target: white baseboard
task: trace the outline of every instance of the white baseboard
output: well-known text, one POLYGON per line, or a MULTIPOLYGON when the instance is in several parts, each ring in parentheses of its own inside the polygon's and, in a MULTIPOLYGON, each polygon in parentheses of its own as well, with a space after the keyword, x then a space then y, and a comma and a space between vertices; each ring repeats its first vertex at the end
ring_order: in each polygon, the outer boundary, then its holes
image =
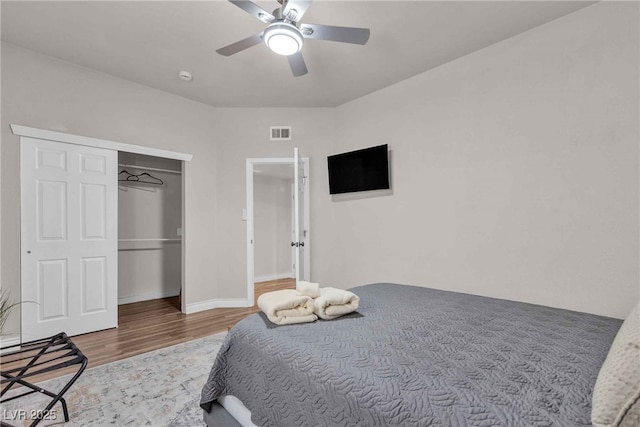
POLYGON ((294 272, 288 272, 284 273, 280 273, 269 275, 255 275, 254 278, 254 282, 259 282, 275 280, 290 278, 294 278, 295 276, 294 272))
MULTIPOLYGON (((8 347, 20 344, 21 342, 20 335, 17 335, 13 336, 9 335, 9 336, 0 337, 0 348, 3 347, 8 347)), ((4 353, 4 351, 0 351, 0 354, 4 353)))
POLYGON ((190 314, 198 312, 212 309, 217 308, 232 308, 249 307, 252 305, 249 305, 247 299, 222 298, 220 299, 214 299, 197 303, 187 304, 186 307, 186 314, 190 314))
POLYGON ((118 298, 118 305, 126 304, 143 301, 172 297, 180 295, 180 289, 175 290, 165 291, 160 291, 126 297, 118 298))

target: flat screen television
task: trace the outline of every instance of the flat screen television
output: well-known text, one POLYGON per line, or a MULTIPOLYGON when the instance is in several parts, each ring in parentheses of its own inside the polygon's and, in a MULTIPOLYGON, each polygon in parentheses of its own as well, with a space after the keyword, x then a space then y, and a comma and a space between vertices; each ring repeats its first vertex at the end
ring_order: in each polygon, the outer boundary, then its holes
POLYGON ((355 151, 328 156, 328 169, 330 194, 336 194, 385 189, 389 189, 388 145, 382 145, 355 151))

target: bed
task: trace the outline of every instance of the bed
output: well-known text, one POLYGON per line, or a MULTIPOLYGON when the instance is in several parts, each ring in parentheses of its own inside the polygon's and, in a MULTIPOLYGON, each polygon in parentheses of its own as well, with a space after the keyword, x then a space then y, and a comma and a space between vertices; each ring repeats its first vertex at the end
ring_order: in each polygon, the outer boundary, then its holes
POLYGON ((261 313, 250 316, 232 328, 216 358, 208 379, 202 391, 201 406, 206 412, 220 396, 236 396, 251 412, 252 422, 261 427, 278 426, 584 426, 591 425, 591 402, 594 383, 622 320, 535 305, 413 286, 379 283, 350 289, 361 298, 359 311, 335 320, 276 327, 261 313))

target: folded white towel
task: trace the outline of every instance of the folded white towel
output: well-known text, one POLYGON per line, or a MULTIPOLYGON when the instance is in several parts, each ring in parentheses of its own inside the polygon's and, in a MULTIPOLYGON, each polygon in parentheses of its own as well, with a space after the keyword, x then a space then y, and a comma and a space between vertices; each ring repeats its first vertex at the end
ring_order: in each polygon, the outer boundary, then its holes
POLYGON ((308 296, 312 298, 316 298, 320 296, 319 284, 311 282, 303 281, 298 281, 296 284, 296 289, 299 295, 303 295, 308 296))
POLYGON ((314 302, 314 313, 319 317, 326 320, 330 320, 355 311, 359 305, 359 297, 352 292, 330 287, 324 287, 320 289, 321 295, 313 300, 314 302))
POLYGON ((307 296, 298 295, 297 291, 292 289, 288 289, 264 293, 259 297, 257 302, 259 307, 267 316, 271 322, 280 325, 310 322, 317 320, 317 316, 313 314, 313 299, 307 296))

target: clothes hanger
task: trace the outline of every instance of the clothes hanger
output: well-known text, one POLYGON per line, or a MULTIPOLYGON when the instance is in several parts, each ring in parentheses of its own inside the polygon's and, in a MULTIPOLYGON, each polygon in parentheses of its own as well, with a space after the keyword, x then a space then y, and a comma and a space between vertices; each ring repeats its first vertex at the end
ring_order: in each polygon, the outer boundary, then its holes
POLYGON ((161 179, 153 176, 146 172, 141 173, 139 174, 135 174, 131 173, 126 170, 119 171, 119 175, 123 173, 127 174, 127 177, 124 179, 119 179, 118 182, 134 182, 151 184, 156 185, 162 185, 165 183, 161 179))
POLYGON ((163 185, 164 183, 161 179, 153 176, 146 172, 142 173, 137 175, 138 178, 143 177, 148 177, 148 179, 154 180, 157 182, 151 181, 141 181, 139 182, 144 182, 152 184, 163 185))
POLYGON ((119 176, 120 175, 124 173, 127 175, 125 179, 120 179, 117 181, 139 181, 139 179, 137 175, 131 173, 126 170, 123 170, 119 172, 119 176))

